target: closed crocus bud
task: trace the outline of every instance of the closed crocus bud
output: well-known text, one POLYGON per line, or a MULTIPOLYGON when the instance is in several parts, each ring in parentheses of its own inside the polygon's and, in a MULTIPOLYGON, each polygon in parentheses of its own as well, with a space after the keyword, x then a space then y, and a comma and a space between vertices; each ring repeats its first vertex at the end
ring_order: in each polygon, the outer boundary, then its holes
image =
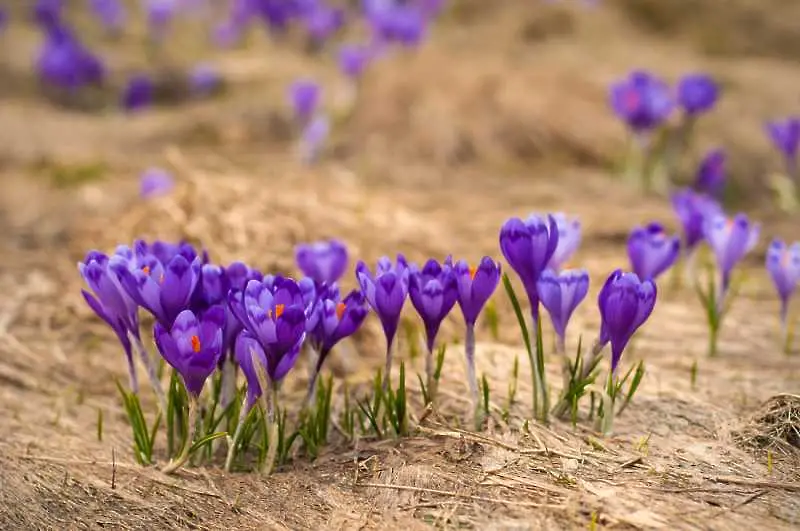
POLYGON ((717 84, 708 74, 696 73, 687 75, 680 79, 678 86, 678 103, 685 113, 690 116, 696 116, 712 110, 715 105, 719 95, 719 88, 717 84))
POLYGON ((364 45, 352 44, 345 44, 339 50, 338 57, 339 69, 346 77, 352 80, 357 80, 361 78, 372 57, 372 52, 370 48, 364 45))
POLYGON ((725 184, 726 162, 726 154, 724 150, 719 147, 708 152, 702 160, 698 168, 695 180, 694 187, 697 191, 708 194, 713 197, 719 197, 723 190, 725 184))
POLYGON ((781 240, 775 239, 771 243, 767 251, 766 260, 766 267, 780 298, 781 304, 781 322, 786 325, 789 303, 800 281, 800 242, 788 245, 781 240))
POLYGON ((677 260, 680 254, 680 238, 676 236, 668 236, 660 223, 651 223, 644 227, 637 227, 630 234, 627 245, 629 258, 633 270, 640 279, 650 279, 654 280, 673 265, 677 260))
POLYGON ((787 168, 790 177, 797 179, 797 165, 798 153, 800 150, 800 117, 789 117, 785 119, 772 121, 766 124, 766 130, 771 141, 776 148, 784 158, 787 168))
POLYGON ((582 238, 582 228, 579 218, 569 218, 563 213, 558 212, 551 215, 556 221, 558 232, 558 243, 554 252, 547 266, 547 268, 557 271, 574 255, 580 245, 582 238))
POLYGON ((150 106, 153 102, 155 88, 152 80, 149 76, 142 74, 138 74, 131 77, 128 81, 123 92, 121 103, 122 107, 128 111, 137 111, 150 106))
POLYGON ((611 105, 614 111, 628 126, 632 130, 639 133, 655 129, 665 122, 674 108, 674 103, 669 88, 666 83, 649 72, 638 70, 633 72, 626 78, 612 85, 610 91, 611 105))
POLYGON ((543 272, 537 284, 542 304, 549 314, 559 340, 559 350, 563 351, 567 325, 574 311, 587 295, 589 286, 589 276, 587 271, 582 269, 568 270, 558 273, 548 269, 543 272))
POLYGON ((470 267, 467 262, 462 260, 456 263, 453 268, 456 277, 458 293, 458 302, 465 320, 468 326, 474 326, 480 313, 498 286, 501 275, 501 266, 490 257, 486 256, 482 259, 477 267, 470 267))
POLYGON ((455 273, 447 263, 443 266, 435 260, 428 260, 421 270, 413 266, 409 278, 409 296, 413 305, 422 319, 425 328, 428 351, 432 351, 437 333, 441 323, 454 306, 458 298, 458 286, 455 273))
POLYGON ((760 232, 760 225, 749 220, 746 215, 740 213, 731 218, 727 218, 724 214, 718 214, 707 219, 705 225, 705 237, 714 253, 718 269, 722 279, 722 289, 720 294, 722 298, 729 288, 732 271, 745 255, 753 249, 757 242, 760 232))

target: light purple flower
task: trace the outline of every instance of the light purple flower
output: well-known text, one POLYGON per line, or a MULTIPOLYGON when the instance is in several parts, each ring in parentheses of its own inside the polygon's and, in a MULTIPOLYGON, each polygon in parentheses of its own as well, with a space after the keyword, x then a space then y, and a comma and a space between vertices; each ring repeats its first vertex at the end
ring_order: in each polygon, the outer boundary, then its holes
POLYGON ((580 220, 577 217, 573 218, 569 218, 562 212, 552 214, 558 229, 558 243, 556 249, 548 263, 547 267, 556 271, 560 270, 568 260, 570 260, 580 245, 582 238, 582 229, 580 220))
POLYGON ((730 276, 733 269, 744 256, 755 247, 760 233, 760 225, 749 220, 746 215, 740 213, 729 219, 723 214, 718 214, 706 220, 705 229, 705 237, 714 253, 722 281, 721 297, 726 293, 730 283, 730 276))
POLYGON ((800 282, 800 241, 789 246, 781 240, 776 239, 771 242, 766 255, 766 267, 779 295, 781 302, 781 320, 785 323, 787 317, 789 302, 797 287, 798 282, 800 282))
POLYGON ((175 184, 173 176, 166 170, 159 168, 150 168, 144 171, 140 178, 140 197, 144 199, 151 199, 157 197, 168 195, 174 188, 175 184))
POLYGON ((565 339, 567 325, 574 311, 587 295, 590 281, 588 272, 582 269, 566 270, 559 273, 549 269, 542 273, 537 283, 537 288, 542 304, 549 314, 554 328, 562 345, 565 339))
POLYGON ((680 239, 677 235, 671 237, 667 235, 662 225, 658 223, 651 223, 645 227, 637 227, 631 232, 627 243, 628 253, 633 271, 641 279, 650 279, 654 280, 673 265, 677 260, 680 254, 680 239))

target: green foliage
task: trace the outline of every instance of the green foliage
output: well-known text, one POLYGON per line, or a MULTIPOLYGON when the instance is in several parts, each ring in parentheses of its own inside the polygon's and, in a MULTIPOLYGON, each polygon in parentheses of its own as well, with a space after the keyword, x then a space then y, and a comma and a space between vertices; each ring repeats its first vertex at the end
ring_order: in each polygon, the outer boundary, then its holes
POLYGON ((139 399, 136 394, 127 392, 117 380, 116 382, 117 387, 123 400, 123 406, 127 414, 129 423, 132 429, 134 457, 139 464, 146 465, 152 464, 153 451, 155 438, 161 421, 161 413, 158 414, 153 424, 152 428, 149 428, 141 407, 139 399))

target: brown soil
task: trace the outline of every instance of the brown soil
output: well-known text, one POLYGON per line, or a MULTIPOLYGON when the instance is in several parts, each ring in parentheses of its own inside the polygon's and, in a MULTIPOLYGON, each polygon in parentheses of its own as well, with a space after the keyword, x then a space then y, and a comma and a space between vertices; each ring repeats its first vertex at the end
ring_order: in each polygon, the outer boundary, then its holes
MULTIPOLYGON (((31 31, 14 26, 6 37, 15 39, 15 56, 0 51, 0 75, 8 78, 0 105, 0 226, 2 241, 0 320, 0 528, 5 529, 416 529, 430 526, 519 529, 797 529, 800 524, 800 452, 797 447, 800 356, 784 356, 777 344, 777 303, 761 265, 768 237, 796 238, 796 220, 770 207, 762 178, 779 163, 760 129, 764 119, 798 111, 797 35, 787 29, 794 3, 738 0, 711 10, 709 2, 656 2, 610 1, 591 12, 576 5, 533 6, 529 0, 498 3, 462 0, 436 29, 431 42, 418 54, 387 59, 364 82, 362 104, 353 119, 336 132, 326 162, 304 169, 295 162, 283 114, 283 89, 294 76, 313 74, 338 87, 331 62, 300 55, 294 46, 264 42, 219 57, 232 86, 224 99, 131 116, 61 110, 31 95, 20 57, 33 44, 31 31), (672 79, 689 70, 707 70, 720 79, 726 91, 718 112, 702 121, 700 147, 721 143, 730 147, 737 205, 765 222, 761 244, 745 265, 749 281, 725 325, 718 358, 706 359, 704 318, 692 290, 671 288, 666 278, 655 313, 639 335, 625 363, 644 358, 648 371, 636 400, 617 421, 614 435, 603 440, 586 425, 521 426, 530 414, 528 372, 509 304, 499 293, 500 338, 492 342, 487 328, 479 331, 479 369, 487 374, 497 407, 502 407, 514 357, 521 357, 520 391, 507 424, 496 414, 485 433, 462 432, 453 425, 468 405, 458 347, 451 349, 443 382, 442 418, 429 416, 411 438, 383 441, 335 442, 313 463, 300 456, 267 480, 251 474, 226 474, 217 465, 183 471, 173 478, 135 464, 114 378, 124 378, 124 363, 116 341, 81 302, 75 264, 89 248, 107 249, 138 236, 200 240, 220 263, 242 258, 267 271, 293 272, 292 247, 299 242, 333 235, 347 240, 354 255, 368 261, 400 251, 416 260, 453 254, 473 261, 485 254, 499 255, 496 232, 505 218, 534 211, 566 211, 582 217, 586 239, 575 261, 591 271, 595 287, 572 323, 570 342, 594 337, 598 324, 594 301, 601 278, 625 262, 623 241, 632 225, 658 219, 676 226, 667 202, 657 197, 643 197, 614 180, 609 169, 624 144, 623 130, 606 107, 606 84, 635 66, 648 66, 672 79), (136 196, 136 176, 144 167, 161 164, 174 170, 181 184, 173 196, 144 204, 136 196), (106 420, 102 442, 95 433, 99 409, 106 420), (693 362, 700 363, 696 388, 689 383, 693 362), (759 24, 742 26, 742 13, 753 15, 759 24)), ((364 383, 381 363, 381 340, 373 317, 365 331, 330 359, 335 374, 364 383)), ((304 370, 287 381, 288 401, 302 391, 304 370)), ((456 339, 462 330, 455 316, 444 329, 443 338, 456 339)), ((132 51, 118 44, 120 60, 135 67, 132 51)))

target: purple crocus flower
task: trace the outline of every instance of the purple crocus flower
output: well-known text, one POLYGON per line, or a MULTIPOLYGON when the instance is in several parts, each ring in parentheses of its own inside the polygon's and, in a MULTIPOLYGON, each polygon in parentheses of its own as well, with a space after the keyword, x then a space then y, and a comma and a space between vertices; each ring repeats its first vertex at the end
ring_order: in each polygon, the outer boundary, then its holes
POLYGON ((345 44, 339 49, 338 58, 339 69, 346 77, 352 80, 357 80, 361 78, 366 68, 369 64, 372 58, 372 50, 367 46, 356 44, 345 44))
POLYGON ((722 208, 719 203, 710 197, 696 192, 690 189, 684 189, 673 194, 671 200, 673 208, 681 224, 683 233, 683 246, 689 252, 693 251, 705 236, 704 230, 706 218, 722 213, 722 208))
POLYGON ((314 115, 319 105, 321 96, 321 88, 316 82, 306 79, 300 79, 291 84, 289 91, 289 102, 295 119, 299 124, 304 125, 308 124, 314 115))
POLYGON ((639 133, 649 131, 658 127, 666 120, 672 111, 674 104, 669 88, 665 82, 647 71, 637 70, 630 73, 628 77, 612 85, 610 91, 611 105, 614 111, 634 132, 639 133))
POLYGON ((307 164, 313 164, 320 156, 330 133, 330 122, 328 117, 324 115, 317 115, 305 126, 302 132, 299 145, 299 153, 301 161, 307 164))
POLYGON ((453 267, 457 283, 458 297, 457 301, 461 309, 465 321, 468 327, 473 327, 480 313, 498 286, 501 275, 501 266, 490 257, 484 256, 477 267, 471 267, 463 260, 457 262, 453 267))
POLYGON ((121 0, 90 0, 90 8, 94 14, 102 24, 109 32, 116 33, 120 32, 123 28, 126 20, 126 15, 125 8, 121 0))
POLYGON ((641 281, 635 273, 624 273, 620 270, 616 270, 609 277, 600 293, 598 301, 602 322, 599 343, 603 345, 610 342, 612 350, 612 376, 616 373, 617 366, 624 350, 636 330, 648 319, 655 305, 657 297, 657 286, 652 280, 641 281))
POLYGON ((787 322, 789 303, 800 281, 800 242, 789 245, 778 239, 774 239, 767 250, 766 259, 766 267, 780 297, 780 317, 784 332, 784 337, 788 333, 787 322))
POLYGON ((154 41, 159 42, 165 37, 167 30, 175 15, 177 10, 177 5, 175 0, 146 0, 145 5, 147 16, 147 20, 150 36, 154 41))
POLYGON ((33 16, 36 23, 45 30, 49 30, 61 25, 63 4, 63 0, 37 0, 33 7, 33 16))
POLYGON ((312 42, 316 45, 320 45, 341 29, 344 23, 344 12, 340 9, 331 7, 324 4, 318 3, 302 18, 312 42))
POLYGON ((136 240, 134 243, 134 249, 137 259, 140 261, 144 260, 148 255, 152 255, 162 264, 167 264, 175 257, 179 255, 191 262, 200 257, 202 264, 208 263, 208 258, 204 252, 201 256, 192 245, 185 241, 174 243, 157 240, 150 244, 143 240, 136 240))
POLYGON ((80 43, 77 39, 67 28, 57 25, 48 30, 45 42, 39 53, 36 66, 39 75, 43 82, 52 86, 68 90, 75 90, 90 85, 102 83, 105 76, 105 70, 101 61, 80 43))
POLYGON ((574 311, 587 295, 590 281, 588 272, 582 269, 566 270, 559 273, 549 269, 541 274, 537 284, 537 288, 542 304, 549 313, 555 331, 558 337, 558 348, 561 355, 565 354, 565 336, 568 323, 574 311))
POLYGON ((116 334, 123 347, 128 363, 131 392, 138 393, 138 382, 135 366, 132 355, 132 346, 129 334, 138 339, 139 331, 138 306, 128 295, 121 285, 116 274, 109 267, 109 257, 98 251, 90 251, 78 266, 81 275, 86 282, 92 293, 86 290, 81 290, 82 295, 95 314, 108 324, 116 334))
POLYGON ((408 47, 415 47, 419 45, 426 35, 427 29, 427 21, 423 11, 413 4, 398 4, 391 2, 373 2, 367 13, 367 19, 372 31, 373 37, 377 44, 388 43, 395 43, 408 47))
POLYGON ((164 359, 181 377, 189 395, 196 400, 201 393, 207 379, 215 370, 222 352, 224 312, 221 308, 217 307, 208 311, 199 319, 189 310, 182 311, 177 317, 169 330, 159 323, 154 326, 154 337, 158 349, 164 359))
POLYGON ((193 67, 189 73, 188 82, 189 80, 189 89, 192 94, 197 97, 207 97, 212 95, 219 91, 222 86, 222 78, 217 70, 211 64, 201 63, 193 67))
POLYGON ((700 163, 695 180, 694 187, 697 191, 705 193, 713 197, 720 197, 725 184, 726 162, 726 153, 721 147, 708 152, 700 163))
POLYGON ((426 333, 426 342, 429 353, 433 351, 435 339, 441 323, 456 303, 458 298, 458 284, 452 267, 445 262, 444 266, 432 259, 427 261, 421 270, 414 265, 411 266, 409 281, 409 296, 413 305, 423 321, 426 333))
POLYGON ((387 345, 386 368, 384 375, 384 390, 390 381, 392 362, 392 347, 399 323, 400 315, 408 294, 409 286, 409 266, 403 254, 398 254, 396 264, 392 264, 391 260, 385 256, 378 260, 374 276, 370 271, 367 265, 362 261, 358 262, 355 271, 362 293, 379 318, 385 335, 387 345))
POLYGON ((140 197, 143 199, 151 199, 157 197, 168 195, 174 188, 175 184, 173 176, 165 170, 160 168, 149 168, 143 172, 140 178, 140 197))
POLYGON ((531 306, 531 310, 535 326, 539 318, 539 299, 537 291, 537 283, 540 275, 552 258, 558 246, 559 234, 555 218, 551 214, 544 219, 536 215, 531 215, 525 222, 518 218, 512 218, 506 221, 501 229, 499 238, 501 250, 510 267, 518 274, 525 288, 531 306))
POLYGON ((800 149, 800 117, 790 117, 783 120, 770 121, 766 125, 766 130, 771 140, 780 153, 784 157, 788 173, 790 178, 796 179, 800 178, 797 174, 797 160, 800 149))
POLYGON ((152 104, 155 90, 153 80, 148 76, 144 74, 136 74, 129 78, 121 98, 121 106, 128 111, 138 111, 152 104))
POLYGON ((680 254, 680 239, 677 235, 669 237, 660 223, 651 223, 644 227, 637 227, 630 234, 627 244, 628 255, 634 272, 641 279, 650 279, 654 280, 673 265, 677 260, 680 254))
POLYGON ((547 268, 557 271, 561 269, 566 262, 574 255, 580 245, 582 238, 582 228, 579 218, 568 218, 564 213, 555 213, 551 215, 555 219, 558 231, 558 243, 554 252, 547 266, 547 268))
POLYGON ((348 262, 348 254, 346 244, 336 239, 319 241, 308 244, 300 244, 295 249, 295 257, 297 265, 304 275, 314 280, 318 285, 331 284, 338 281, 346 271, 348 262))
POLYGON ((262 281, 250 280, 243 291, 231 290, 228 296, 228 302, 232 312, 242 324, 246 332, 256 340, 264 351, 267 361, 266 371, 273 382, 279 382, 295 364, 306 333, 306 309, 301 290, 297 282, 288 278, 275 276, 271 282, 266 279, 262 281))
POLYGON ((716 82, 706 74, 696 73, 684 76, 678 83, 677 95, 678 103, 686 114, 693 117, 712 110, 719 96, 719 88, 716 82))
MULTIPOLYGON (((246 393, 244 410, 248 412, 263 393, 254 361, 260 365, 266 373, 267 361, 265 352, 258 341, 250 333, 245 331, 237 337, 235 345, 235 359, 245 376, 246 382, 246 393)), ((244 418, 246 413, 242 412, 241 417, 244 418)))
POLYGON ((153 254, 146 254, 138 259, 139 268, 131 272, 127 261, 112 261, 111 267, 118 276, 122 285, 130 297, 140 306, 152 314, 164 329, 171 329, 173 322, 181 312, 188 309, 199 280, 202 263, 199 256, 190 261, 181 254, 177 254, 168 261, 162 262, 153 254))
POLYGON ((742 258, 756 245, 760 232, 760 225, 749 220, 745 214, 740 213, 729 219, 723 214, 718 214, 706 219, 705 230, 705 237, 714 253, 722 281, 720 293, 720 300, 724 297, 730 285, 730 276, 733 269, 742 258))

